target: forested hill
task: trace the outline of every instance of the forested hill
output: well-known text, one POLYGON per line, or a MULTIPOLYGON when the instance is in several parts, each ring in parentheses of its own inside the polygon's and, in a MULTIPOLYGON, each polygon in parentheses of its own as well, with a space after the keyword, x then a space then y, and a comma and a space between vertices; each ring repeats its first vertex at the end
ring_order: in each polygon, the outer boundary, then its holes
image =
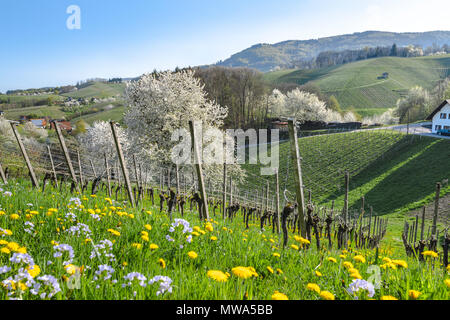
POLYGON ((257 44, 243 51, 233 55, 228 59, 220 62, 216 65, 230 67, 247 67, 256 69, 265 72, 273 70, 279 67, 284 67, 289 65, 293 62, 305 59, 310 59, 325 51, 335 51, 361 49, 366 47, 387 46, 391 46, 395 43, 399 46, 405 46, 412 45, 426 47, 437 45, 441 46, 445 44, 450 44, 450 31, 437 31, 417 33, 400 33, 373 31, 366 31, 366 32, 343 35, 310 40, 294 40, 286 41, 274 44, 257 44))

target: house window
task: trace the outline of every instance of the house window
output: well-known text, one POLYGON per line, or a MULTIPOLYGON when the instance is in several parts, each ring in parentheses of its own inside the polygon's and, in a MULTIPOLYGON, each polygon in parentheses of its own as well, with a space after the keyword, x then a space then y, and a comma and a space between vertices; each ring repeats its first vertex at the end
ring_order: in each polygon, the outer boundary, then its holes
POLYGON ((440 115, 440 119, 447 119, 447 114, 445 113, 441 113, 440 115))
POLYGON ((437 131, 441 130, 442 126, 440 125, 436 125, 435 130, 437 131))
POLYGON ((444 126, 444 130, 450 130, 450 126, 444 126))

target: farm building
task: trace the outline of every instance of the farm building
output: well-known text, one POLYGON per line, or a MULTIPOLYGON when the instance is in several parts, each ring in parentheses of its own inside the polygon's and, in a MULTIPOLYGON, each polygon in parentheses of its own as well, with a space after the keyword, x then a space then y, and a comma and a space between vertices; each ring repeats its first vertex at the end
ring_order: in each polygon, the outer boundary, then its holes
POLYGON ((442 132, 442 130, 449 130, 450 132, 450 100, 446 100, 434 110, 427 119, 428 120, 432 121, 432 133, 437 134, 442 132))
POLYGON ((46 128, 48 123, 46 119, 31 119, 30 121, 33 125, 37 127, 37 128, 44 129, 46 128))
POLYGON ((73 128, 72 127, 71 123, 69 121, 61 120, 55 120, 50 123, 51 127, 51 129, 55 129, 54 122, 58 122, 58 124, 61 129, 61 130, 65 130, 66 132, 71 133, 73 128))

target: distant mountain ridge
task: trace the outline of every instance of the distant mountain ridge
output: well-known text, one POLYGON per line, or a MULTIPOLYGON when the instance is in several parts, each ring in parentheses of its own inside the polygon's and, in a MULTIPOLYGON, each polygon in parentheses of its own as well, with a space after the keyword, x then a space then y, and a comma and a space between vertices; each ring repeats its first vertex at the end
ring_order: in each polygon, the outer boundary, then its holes
POLYGON ((281 42, 274 44, 257 44, 251 47, 233 55, 224 61, 220 61, 215 65, 229 67, 247 67, 256 69, 263 72, 275 70, 280 67, 285 67, 293 62, 303 59, 310 59, 325 51, 337 51, 351 49, 361 49, 365 47, 389 46, 395 43, 399 46, 417 45, 425 48, 435 44, 441 46, 445 44, 450 44, 450 31, 411 32, 405 33, 400 33, 376 31, 367 31, 363 32, 308 40, 290 40, 281 42))

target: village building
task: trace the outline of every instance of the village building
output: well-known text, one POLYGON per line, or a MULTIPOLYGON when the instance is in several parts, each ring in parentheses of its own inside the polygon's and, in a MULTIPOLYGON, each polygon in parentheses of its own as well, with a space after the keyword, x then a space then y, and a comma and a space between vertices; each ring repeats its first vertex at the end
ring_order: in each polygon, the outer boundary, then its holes
POLYGON ((438 106, 430 115, 426 120, 432 121, 432 134, 439 134, 450 135, 450 100, 446 100, 438 106))
POLYGON ((55 129, 54 122, 57 122, 60 129, 65 131, 69 133, 71 133, 73 129, 71 124, 69 121, 63 120, 55 120, 51 122, 50 121, 50 125, 51 129, 55 129))
POLYGON ((48 124, 47 120, 45 119, 31 119, 30 122, 35 126, 38 128, 42 129, 46 129, 48 124))

